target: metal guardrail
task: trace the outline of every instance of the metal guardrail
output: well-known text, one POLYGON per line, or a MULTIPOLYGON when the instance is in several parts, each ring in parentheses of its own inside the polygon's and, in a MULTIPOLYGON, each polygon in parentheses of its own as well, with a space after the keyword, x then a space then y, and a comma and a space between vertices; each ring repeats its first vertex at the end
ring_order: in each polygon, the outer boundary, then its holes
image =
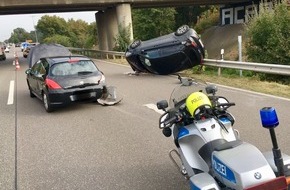
MULTIPOLYGON (((290 76, 290 65, 268 64, 262 63, 248 62, 232 61, 218 60, 208 59, 204 59, 203 65, 218 67, 219 69, 218 73, 220 76, 220 68, 229 68, 241 70, 245 70, 258 72, 265 73, 284 75, 290 76)), ((68 48, 73 52, 71 53, 75 53, 87 56, 92 58, 103 59, 125 59, 125 52, 107 51, 94 50, 78 48, 68 48)))
POLYGON ((94 50, 90 49, 76 48, 67 48, 73 53, 84 55, 88 57, 100 59, 125 59, 125 52, 109 51, 94 50))
POLYGON ((276 74, 283 75, 290 75, 290 65, 269 64, 262 63, 248 62, 232 61, 216 60, 208 59, 204 59, 204 65, 215 66, 215 67, 224 68, 229 68, 243 70, 254 71, 264 73, 276 74))

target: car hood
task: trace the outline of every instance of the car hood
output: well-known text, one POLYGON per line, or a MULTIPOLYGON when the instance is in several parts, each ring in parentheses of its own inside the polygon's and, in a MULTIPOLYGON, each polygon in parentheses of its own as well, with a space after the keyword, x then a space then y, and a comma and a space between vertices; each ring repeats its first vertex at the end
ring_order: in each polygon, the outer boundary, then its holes
POLYGON ((40 58, 48 57, 61 56, 69 56, 73 54, 65 47, 59 44, 38 44, 30 50, 28 57, 28 61, 30 69, 40 58))

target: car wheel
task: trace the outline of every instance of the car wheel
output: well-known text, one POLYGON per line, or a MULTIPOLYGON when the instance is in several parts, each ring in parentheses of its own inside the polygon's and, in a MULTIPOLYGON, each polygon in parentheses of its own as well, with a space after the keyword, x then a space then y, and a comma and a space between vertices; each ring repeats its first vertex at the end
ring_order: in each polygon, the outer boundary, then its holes
POLYGON ((141 43, 141 40, 135 40, 130 46, 130 48, 134 49, 138 47, 141 43))
POLYGON ((188 25, 184 25, 180 27, 176 30, 175 35, 178 36, 185 34, 189 29, 189 26, 188 25))
POLYGON ((44 107, 47 112, 52 112, 53 110, 53 109, 50 102, 48 97, 46 93, 44 91, 42 99, 43 101, 44 107))
POLYGON ((29 90, 31 99, 32 98, 36 97, 35 96, 32 92, 30 88, 29 90))

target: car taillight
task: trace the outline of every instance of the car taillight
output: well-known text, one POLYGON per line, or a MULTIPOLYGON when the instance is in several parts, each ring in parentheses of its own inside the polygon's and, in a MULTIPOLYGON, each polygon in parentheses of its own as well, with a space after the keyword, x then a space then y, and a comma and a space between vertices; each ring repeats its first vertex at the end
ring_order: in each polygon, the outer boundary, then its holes
POLYGON ((62 88, 58 83, 51 79, 46 79, 45 82, 48 88, 51 89, 61 89, 62 88))

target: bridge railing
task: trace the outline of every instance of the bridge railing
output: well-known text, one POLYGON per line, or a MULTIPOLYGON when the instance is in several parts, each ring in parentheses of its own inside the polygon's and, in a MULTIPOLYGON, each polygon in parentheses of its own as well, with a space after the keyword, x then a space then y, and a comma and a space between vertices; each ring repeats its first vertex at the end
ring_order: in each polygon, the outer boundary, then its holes
MULTIPOLYGON (((204 59, 204 60, 203 64, 206 65, 215 67, 219 68, 218 71, 218 75, 222 74, 220 68, 230 68, 240 70, 245 70, 266 73, 284 75, 290 76, 290 65, 268 64, 262 63, 248 62, 232 61, 218 60, 208 59, 204 59)), ((88 57, 99 59, 125 59, 125 52, 107 51, 96 50, 77 48, 69 48, 72 53, 84 55, 88 57)))

